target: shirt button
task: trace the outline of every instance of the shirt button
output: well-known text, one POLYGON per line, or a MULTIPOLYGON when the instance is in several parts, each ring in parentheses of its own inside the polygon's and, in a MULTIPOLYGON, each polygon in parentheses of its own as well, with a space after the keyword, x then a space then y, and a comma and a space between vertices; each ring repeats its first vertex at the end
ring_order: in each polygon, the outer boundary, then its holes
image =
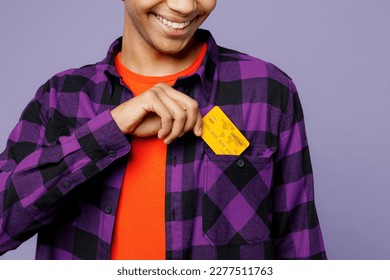
POLYGON ((70 181, 66 181, 63 183, 63 187, 67 189, 69 189, 71 186, 71 182, 70 181))
POLYGON ((239 168, 243 168, 245 165, 245 161, 242 159, 241 159, 237 161, 237 165, 239 168))
POLYGON ((108 154, 109 157, 114 158, 116 156, 116 152, 114 151, 109 151, 108 154))
POLYGON ((106 214, 111 214, 112 210, 113 209, 109 206, 106 206, 104 210, 106 214))

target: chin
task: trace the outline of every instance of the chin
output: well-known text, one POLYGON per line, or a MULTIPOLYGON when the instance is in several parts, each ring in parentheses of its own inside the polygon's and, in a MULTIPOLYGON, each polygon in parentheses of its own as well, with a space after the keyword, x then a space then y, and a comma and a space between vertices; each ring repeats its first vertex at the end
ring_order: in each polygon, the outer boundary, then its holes
POLYGON ((157 49, 160 53, 168 55, 175 55, 179 54, 187 49, 188 49, 191 44, 191 42, 185 42, 175 43, 169 42, 171 43, 164 43, 162 42, 158 43, 158 41, 155 45, 156 51, 157 49))

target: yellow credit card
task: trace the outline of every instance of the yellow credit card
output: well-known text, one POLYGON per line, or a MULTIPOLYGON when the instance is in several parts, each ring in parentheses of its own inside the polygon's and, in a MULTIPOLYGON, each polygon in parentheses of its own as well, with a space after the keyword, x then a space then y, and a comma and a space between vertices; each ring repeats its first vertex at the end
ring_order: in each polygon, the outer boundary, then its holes
POLYGON ((239 155, 248 147, 250 143, 245 137, 237 128, 222 110, 217 106, 216 106, 203 117, 203 125, 202 138, 214 152, 218 155, 239 155))

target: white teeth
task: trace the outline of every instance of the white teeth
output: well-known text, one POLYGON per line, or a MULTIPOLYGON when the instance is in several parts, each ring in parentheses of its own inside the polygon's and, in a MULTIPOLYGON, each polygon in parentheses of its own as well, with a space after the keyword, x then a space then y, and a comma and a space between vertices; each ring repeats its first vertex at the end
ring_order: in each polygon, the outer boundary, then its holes
POLYGON ((187 27, 191 22, 192 21, 184 22, 174 22, 166 19, 158 15, 156 15, 157 19, 165 25, 171 27, 173 29, 183 29, 187 27))

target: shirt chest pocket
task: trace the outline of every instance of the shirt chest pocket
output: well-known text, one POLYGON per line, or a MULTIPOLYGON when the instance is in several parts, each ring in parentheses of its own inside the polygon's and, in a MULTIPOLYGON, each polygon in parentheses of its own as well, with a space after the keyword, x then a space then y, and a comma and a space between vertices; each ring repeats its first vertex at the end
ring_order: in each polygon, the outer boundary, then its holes
POLYGON ((254 148, 255 153, 248 155, 233 156, 229 155, 215 155, 210 149, 206 148, 205 183, 205 188, 202 203, 202 226, 203 232, 214 245, 237 245, 261 243, 267 238, 270 232, 267 217, 269 202, 269 195, 272 178, 272 171, 273 167, 271 155, 274 151, 263 146, 254 148))

